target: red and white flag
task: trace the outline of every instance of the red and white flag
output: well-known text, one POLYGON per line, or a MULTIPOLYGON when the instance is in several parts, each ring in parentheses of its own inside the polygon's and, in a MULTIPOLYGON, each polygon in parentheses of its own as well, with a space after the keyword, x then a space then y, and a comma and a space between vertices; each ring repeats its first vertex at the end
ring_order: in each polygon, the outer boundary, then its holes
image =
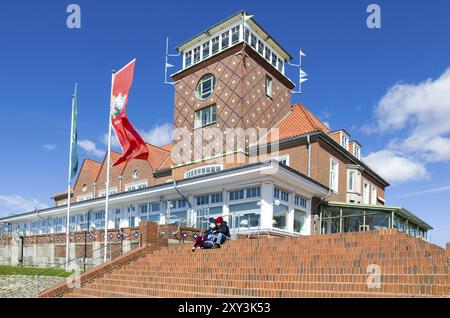
POLYGON ((113 129, 122 149, 122 155, 112 166, 116 166, 124 162, 127 162, 133 159, 148 160, 148 149, 145 143, 139 134, 134 128, 128 119, 126 113, 126 107, 133 79, 135 64, 136 60, 135 59, 115 74, 114 73, 112 84, 111 109, 111 117, 113 129))

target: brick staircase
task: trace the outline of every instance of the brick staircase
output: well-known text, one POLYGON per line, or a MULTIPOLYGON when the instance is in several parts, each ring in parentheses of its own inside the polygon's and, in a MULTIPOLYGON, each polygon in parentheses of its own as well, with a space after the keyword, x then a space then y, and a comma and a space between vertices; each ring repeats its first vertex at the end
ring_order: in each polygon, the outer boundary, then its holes
POLYGON ((449 297, 449 284, 450 280, 446 250, 434 245, 395 230, 338 234, 292 238, 275 238, 261 237, 256 239, 228 241, 221 249, 203 250, 192 253, 190 244, 175 244, 156 250, 85 283, 81 288, 64 292, 64 297, 322 297, 449 297), (379 286, 368 286, 367 281, 370 275, 367 267, 372 264, 378 265, 381 273, 379 286))

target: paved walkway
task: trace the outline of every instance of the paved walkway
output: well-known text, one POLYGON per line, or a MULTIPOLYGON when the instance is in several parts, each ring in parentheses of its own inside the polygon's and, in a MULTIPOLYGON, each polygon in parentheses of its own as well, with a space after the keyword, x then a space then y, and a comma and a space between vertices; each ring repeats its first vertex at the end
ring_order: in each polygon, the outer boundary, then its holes
MULTIPOLYGON (((30 297, 34 296, 37 292, 37 277, 33 276, 17 275, 0 275, 0 298, 23 298, 30 297)), ((43 276, 39 278, 40 292, 48 288, 65 280, 65 277, 43 276)))

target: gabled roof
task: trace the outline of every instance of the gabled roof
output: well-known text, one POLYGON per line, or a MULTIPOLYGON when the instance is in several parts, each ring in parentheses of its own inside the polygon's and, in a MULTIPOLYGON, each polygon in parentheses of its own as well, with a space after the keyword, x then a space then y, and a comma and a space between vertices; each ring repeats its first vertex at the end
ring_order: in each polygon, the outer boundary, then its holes
POLYGON ((279 141, 300 136, 309 133, 318 131, 322 131, 326 133, 330 133, 330 129, 308 110, 303 104, 297 103, 291 107, 291 110, 274 128, 279 130, 279 141))
MULTIPOLYGON (((170 157, 170 150, 147 143, 147 145, 149 152, 148 160, 151 167, 153 171, 155 171, 165 162, 168 157, 170 157)), ((169 145, 164 146, 169 148, 169 145)))
POLYGON ((97 178, 103 164, 97 161, 96 161, 89 158, 84 158, 83 162, 78 175, 77 180, 74 185, 73 187, 74 189, 76 185, 79 177, 82 172, 86 171, 86 172, 93 182, 96 181, 97 178))

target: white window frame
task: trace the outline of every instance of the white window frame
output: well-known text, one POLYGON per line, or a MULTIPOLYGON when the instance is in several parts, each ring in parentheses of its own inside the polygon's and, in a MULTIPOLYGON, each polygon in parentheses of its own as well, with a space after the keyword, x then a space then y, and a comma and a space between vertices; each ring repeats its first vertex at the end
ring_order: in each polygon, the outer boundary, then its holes
MULTIPOLYGON (((118 193, 118 191, 117 187, 113 187, 115 188, 110 188, 109 191, 109 195, 113 195, 118 193)), ((98 196, 101 197, 105 197, 106 195, 106 189, 100 191, 99 192, 98 196)))
POLYGON ((372 205, 376 205, 377 203, 377 188, 376 186, 372 184, 371 187, 370 192, 371 190, 371 203, 372 205))
POLYGON ((273 78, 268 75, 266 75, 265 84, 265 93, 268 97, 272 98, 273 78))
POLYGON ((198 82, 195 90, 195 94, 197 99, 202 101, 208 99, 213 93, 215 88, 216 82, 215 76, 213 74, 209 73, 204 75, 203 75, 198 82), (203 86, 203 84, 207 82, 208 81, 212 82, 210 87, 211 87, 209 91, 204 91, 203 86), (206 96, 204 95, 207 94, 206 96))
POLYGON ((341 145, 344 149, 348 150, 349 148, 349 137, 343 132, 341 132, 341 145))
POLYGON ((88 194, 81 195, 77 197, 76 201, 79 202, 85 201, 93 199, 93 193, 86 193, 88 194))
POLYGON ((197 167, 185 172, 184 175, 185 178, 187 178, 204 175, 206 174, 215 173, 223 170, 223 164, 217 164, 213 165, 208 165, 197 167), (209 168, 210 172, 206 172, 206 170, 209 168), (204 170, 205 168, 205 172, 202 172, 203 168, 204 170))
POLYGON ((329 182, 329 186, 331 190, 332 190, 336 193, 338 193, 339 189, 339 162, 334 158, 330 158, 330 165, 329 182), (332 177, 333 169, 333 164, 335 164, 336 168, 336 170, 333 176, 332 177), (333 178, 334 175, 334 180, 333 178))
POLYGON ((363 204, 370 204, 370 184, 365 180, 364 179, 363 186, 363 204), (368 189, 366 193, 366 184, 368 189))
POLYGON ((347 192, 356 192, 357 189, 356 185, 357 171, 352 169, 348 169, 347 174, 347 192), (351 180, 351 175, 353 175, 353 180, 351 180), (352 181, 354 182, 351 182, 352 181))
POLYGON ((144 180, 142 181, 126 184, 125 187, 125 192, 132 191, 139 189, 146 188, 148 185, 148 180, 144 180))
POLYGON ((287 155, 283 155, 279 157, 278 157, 277 161, 279 162, 284 161, 286 162, 285 165, 289 166, 289 157, 291 156, 287 155))
POLYGON ((203 127, 216 123, 217 119, 217 108, 216 104, 213 104, 198 110, 196 112, 195 110, 194 119, 194 129, 203 127), (209 110, 209 117, 207 122, 203 124, 203 112, 207 110, 209 110))
POLYGON ((354 156, 358 159, 361 159, 361 148, 358 144, 354 143, 354 147, 353 148, 354 152, 354 156))

